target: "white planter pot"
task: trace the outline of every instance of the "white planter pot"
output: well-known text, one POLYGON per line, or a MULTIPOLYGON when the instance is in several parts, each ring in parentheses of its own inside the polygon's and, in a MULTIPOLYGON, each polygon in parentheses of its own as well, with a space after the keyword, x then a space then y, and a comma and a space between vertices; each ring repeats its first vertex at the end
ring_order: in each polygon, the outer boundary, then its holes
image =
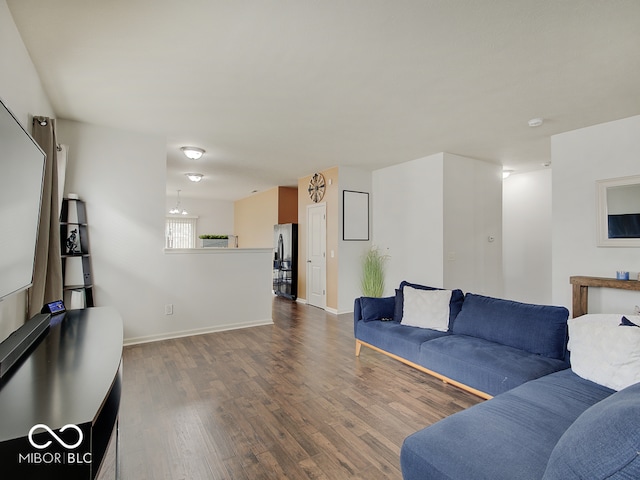
POLYGON ((228 244, 229 240, 227 239, 201 239, 203 249, 204 248, 208 248, 213 247, 220 248, 224 248, 228 247, 228 244))

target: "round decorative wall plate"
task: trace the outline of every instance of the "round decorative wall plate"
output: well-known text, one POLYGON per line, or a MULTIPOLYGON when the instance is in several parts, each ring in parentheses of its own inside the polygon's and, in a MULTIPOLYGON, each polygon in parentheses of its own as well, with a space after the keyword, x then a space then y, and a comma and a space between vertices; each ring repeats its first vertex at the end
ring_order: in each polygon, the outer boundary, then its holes
POLYGON ((324 176, 320 173, 315 173, 311 178, 309 182, 308 189, 309 196, 311 200, 315 203, 321 201, 325 193, 326 185, 324 176))

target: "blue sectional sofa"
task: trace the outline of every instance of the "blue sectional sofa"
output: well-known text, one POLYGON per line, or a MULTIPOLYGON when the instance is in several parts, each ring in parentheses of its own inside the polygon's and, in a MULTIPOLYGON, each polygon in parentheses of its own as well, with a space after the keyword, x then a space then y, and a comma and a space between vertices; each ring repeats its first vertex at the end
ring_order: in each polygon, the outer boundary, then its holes
POLYGON ((356 342, 356 355, 360 354, 362 345, 372 348, 457 386, 472 392, 484 398, 490 398, 531 380, 569 367, 566 356, 568 309, 561 307, 528 304, 468 293, 464 295, 459 289, 451 291, 448 309, 448 325, 439 330, 403 324, 408 312, 404 294, 409 288, 413 295, 426 295, 439 289, 402 281, 394 297, 374 298, 361 297, 354 301, 354 331, 356 342))
POLYGON ((623 480, 640 479, 640 382, 617 392, 578 376, 569 368, 526 383, 494 398, 448 417, 406 438, 402 446, 400 460, 404 480, 601 480, 623 480))
MULTIPOLYGON (((446 418, 407 437, 401 448, 400 461, 404 480, 597 480, 623 480, 640 479, 640 383, 635 383, 640 373, 640 316, 631 323, 626 317, 613 319, 607 331, 599 330, 599 339, 585 350, 585 338, 592 334, 583 318, 567 322, 568 312, 564 308, 526 304, 454 291, 450 295, 448 324, 434 329, 402 324, 407 305, 403 295, 410 292, 413 299, 418 296, 414 290, 432 288, 403 282, 394 297, 379 299, 360 298, 354 303, 356 354, 365 345, 482 396, 489 400, 446 418), (587 369, 594 355, 604 358, 611 350, 619 354, 602 369, 587 369), (567 331, 571 333, 570 347, 575 357, 577 374, 568 366, 567 331), (609 385, 623 369, 625 384, 609 385), (608 335, 610 343, 602 341, 608 335)), ((588 319, 600 328, 603 318, 588 319)))

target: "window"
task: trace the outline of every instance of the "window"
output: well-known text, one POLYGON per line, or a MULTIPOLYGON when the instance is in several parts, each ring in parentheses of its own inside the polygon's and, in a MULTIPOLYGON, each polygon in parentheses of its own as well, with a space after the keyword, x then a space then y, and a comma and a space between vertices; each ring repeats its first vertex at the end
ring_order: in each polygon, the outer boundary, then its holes
POLYGON ((165 248, 196 248, 196 237, 197 217, 166 217, 165 236, 166 239, 165 248))

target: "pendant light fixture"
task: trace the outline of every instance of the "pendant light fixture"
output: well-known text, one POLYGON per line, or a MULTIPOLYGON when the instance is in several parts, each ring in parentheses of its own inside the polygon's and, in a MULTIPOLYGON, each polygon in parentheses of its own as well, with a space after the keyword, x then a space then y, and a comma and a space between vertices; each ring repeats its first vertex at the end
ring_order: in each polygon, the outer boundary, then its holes
POLYGON ((186 210, 181 207, 180 198, 180 189, 178 189, 177 192, 177 202, 176 206, 169 211, 170 214, 176 214, 187 215, 188 213, 186 210))

